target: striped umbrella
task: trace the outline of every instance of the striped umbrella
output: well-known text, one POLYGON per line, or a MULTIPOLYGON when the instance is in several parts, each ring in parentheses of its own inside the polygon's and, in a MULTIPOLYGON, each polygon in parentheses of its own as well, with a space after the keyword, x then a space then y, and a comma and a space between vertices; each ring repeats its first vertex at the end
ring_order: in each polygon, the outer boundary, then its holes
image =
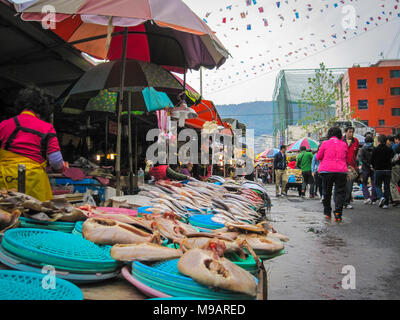
POLYGON ((275 154, 279 153, 279 150, 274 148, 271 148, 261 153, 256 156, 255 160, 260 160, 268 158, 273 158, 275 154))
POLYGON ((155 63, 159 65, 166 66, 169 70, 183 73, 187 69, 198 69, 202 66, 210 69, 221 66, 229 56, 228 52, 207 24, 200 18, 181 0, 57 0, 9 0, 16 4, 17 11, 22 12, 22 19, 26 21, 53 21, 57 23, 52 31, 79 50, 99 59, 117 60, 123 58, 123 32, 126 27, 129 32, 127 39, 126 58, 155 63), (55 8, 55 14, 53 15, 43 12, 44 8, 55 8), (111 39, 107 36, 113 32, 115 36, 111 39), (93 38, 89 43, 82 39, 93 38))
POLYGON ((307 150, 314 150, 318 149, 318 142, 309 138, 304 138, 302 139, 301 139, 289 146, 287 150, 288 152, 299 151, 301 147, 305 146, 307 150))

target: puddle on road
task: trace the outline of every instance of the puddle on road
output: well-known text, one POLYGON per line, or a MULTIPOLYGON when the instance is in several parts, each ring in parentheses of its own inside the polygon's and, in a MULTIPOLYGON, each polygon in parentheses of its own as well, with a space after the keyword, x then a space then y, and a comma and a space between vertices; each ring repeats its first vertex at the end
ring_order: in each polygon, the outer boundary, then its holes
POLYGON ((336 248, 342 247, 346 247, 347 245, 346 241, 344 239, 330 235, 327 235, 321 238, 321 244, 326 246, 329 247, 338 247, 336 248))

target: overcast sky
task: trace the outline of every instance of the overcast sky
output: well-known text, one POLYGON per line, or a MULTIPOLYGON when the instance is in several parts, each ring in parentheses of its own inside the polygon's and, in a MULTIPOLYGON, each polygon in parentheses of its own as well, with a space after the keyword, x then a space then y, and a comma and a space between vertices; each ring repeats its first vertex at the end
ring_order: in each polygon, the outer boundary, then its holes
MULTIPOLYGON (((324 62, 328 67, 350 67, 354 64, 368 65, 376 62, 383 57, 387 59, 400 57, 400 0, 294 0, 280 1, 280 9, 275 0, 257 0, 250 6, 246 6, 246 0, 183 0, 187 5, 202 18, 206 19, 208 24, 216 33, 218 37, 232 55, 219 70, 205 71, 203 78, 203 96, 219 105, 272 99, 276 76, 281 69, 317 68, 320 62, 324 62), (246 18, 240 17, 242 12, 246 18)), ((188 77, 188 81, 195 89, 199 89, 199 72, 192 72, 188 77)))

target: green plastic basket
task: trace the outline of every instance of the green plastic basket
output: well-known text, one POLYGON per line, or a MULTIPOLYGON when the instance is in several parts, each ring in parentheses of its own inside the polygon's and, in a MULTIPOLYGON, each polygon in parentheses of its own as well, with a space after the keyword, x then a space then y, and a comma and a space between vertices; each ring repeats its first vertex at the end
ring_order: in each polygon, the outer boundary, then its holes
POLYGON ((115 270, 118 266, 118 262, 112 259, 110 255, 110 246, 99 246, 79 236, 71 234, 41 229, 31 229, 19 228, 6 231, 2 241, 2 247, 8 252, 16 256, 33 263, 43 263, 51 265, 55 265, 68 270, 80 270, 85 271, 89 270, 103 272, 115 270))
POLYGON ((75 226, 75 222, 57 222, 41 221, 28 218, 24 217, 19 218, 20 222, 20 226, 23 228, 37 228, 51 230, 59 231, 69 233, 71 233, 75 226))
POLYGON ((43 280, 46 275, 42 274, 18 271, 0 271, 0 300, 83 300, 83 295, 81 290, 75 285, 65 280, 55 277, 55 287, 46 289, 43 285, 43 283, 47 284, 47 282, 43 280))
MULTIPOLYGON (((239 255, 237 253, 231 252, 225 254, 225 258, 226 258, 247 271, 253 274, 257 272, 257 265, 254 259, 251 255, 248 255, 246 259, 241 259, 239 255)), ((172 248, 180 248, 178 244, 177 243, 175 247, 175 244, 170 244, 166 247, 172 248)))

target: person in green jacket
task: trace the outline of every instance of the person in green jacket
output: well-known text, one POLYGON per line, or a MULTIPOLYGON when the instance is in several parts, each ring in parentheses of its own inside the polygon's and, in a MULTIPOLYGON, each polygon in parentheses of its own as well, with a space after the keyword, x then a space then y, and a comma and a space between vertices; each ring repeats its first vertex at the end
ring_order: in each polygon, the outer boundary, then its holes
POLYGON ((312 164, 313 154, 311 151, 307 151, 305 146, 302 146, 300 150, 301 152, 297 158, 296 163, 296 167, 301 169, 303 178, 302 191, 302 197, 304 197, 306 192, 307 186, 309 183, 310 187, 310 199, 314 198, 314 179, 312 175, 312 164))

